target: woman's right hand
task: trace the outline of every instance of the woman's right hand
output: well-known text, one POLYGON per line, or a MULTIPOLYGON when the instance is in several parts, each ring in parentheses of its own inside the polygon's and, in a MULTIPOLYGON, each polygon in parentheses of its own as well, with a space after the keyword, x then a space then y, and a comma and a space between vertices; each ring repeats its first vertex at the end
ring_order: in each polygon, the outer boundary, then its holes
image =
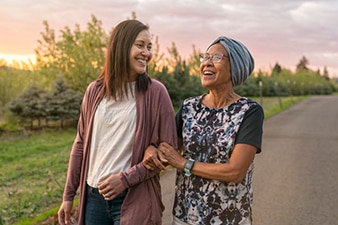
POLYGON ((73 205, 73 201, 63 201, 61 206, 58 212, 58 220, 60 225, 72 225, 74 221, 73 220, 71 216, 71 213, 73 205))
POLYGON ((163 156, 168 163, 172 166, 178 169, 183 169, 185 164, 186 160, 185 158, 181 156, 180 152, 169 144, 165 142, 163 142, 159 144, 158 150, 163 156))

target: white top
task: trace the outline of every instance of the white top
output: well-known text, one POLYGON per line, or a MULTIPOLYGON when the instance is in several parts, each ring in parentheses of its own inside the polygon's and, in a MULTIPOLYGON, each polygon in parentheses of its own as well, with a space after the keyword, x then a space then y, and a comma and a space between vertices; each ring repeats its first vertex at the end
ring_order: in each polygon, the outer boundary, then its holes
POLYGON ((132 90, 128 90, 128 99, 124 99, 123 101, 108 100, 103 98, 98 107, 95 113, 93 127, 89 164, 89 168, 87 182, 89 186, 97 188, 99 181, 112 174, 115 174, 129 169, 131 165, 132 149, 132 143, 136 127, 136 114, 135 87, 135 82, 131 83, 132 90))

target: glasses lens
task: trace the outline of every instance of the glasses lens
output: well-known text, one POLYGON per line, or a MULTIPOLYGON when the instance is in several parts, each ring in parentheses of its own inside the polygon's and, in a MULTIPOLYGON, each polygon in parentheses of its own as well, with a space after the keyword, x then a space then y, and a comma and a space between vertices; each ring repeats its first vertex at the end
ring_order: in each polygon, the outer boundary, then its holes
POLYGON ((213 58, 213 62, 220 62, 223 56, 221 55, 214 55, 213 58))
POLYGON ((200 62, 202 63, 210 59, 211 57, 212 62, 220 62, 222 60, 223 56, 224 55, 217 54, 213 55, 205 54, 201 54, 200 57, 200 62))

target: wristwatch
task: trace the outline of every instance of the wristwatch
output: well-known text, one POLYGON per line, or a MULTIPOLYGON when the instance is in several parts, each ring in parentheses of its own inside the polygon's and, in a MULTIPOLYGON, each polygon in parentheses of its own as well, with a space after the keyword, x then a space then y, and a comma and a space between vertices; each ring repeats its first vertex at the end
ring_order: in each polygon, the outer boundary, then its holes
POLYGON ((194 160, 190 158, 186 161, 186 162, 184 166, 184 168, 185 176, 189 176, 187 177, 191 176, 191 170, 194 164, 194 160))

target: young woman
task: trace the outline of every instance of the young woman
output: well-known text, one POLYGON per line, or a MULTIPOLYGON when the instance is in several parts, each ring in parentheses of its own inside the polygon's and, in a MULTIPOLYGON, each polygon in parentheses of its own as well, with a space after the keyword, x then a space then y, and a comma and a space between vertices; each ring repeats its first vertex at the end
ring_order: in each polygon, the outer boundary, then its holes
POLYGON ((140 225, 161 224, 161 220, 163 208, 159 178, 159 169, 153 170, 147 170, 144 164, 157 159, 155 148, 161 142, 165 141, 175 146, 177 141, 176 126, 172 104, 166 88, 159 82, 150 78, 147 74, 147 65, 152 56, 152 47, 151 36, 147 26, 136 20, 126 20, 117 25, 114 29, 109 40, 104 68, 100 76, 88 86, 83 99, 76 137, 71 151, 67 179, 64 192, 63 201, 58 213, 60 224, 72 224, 71 217, 71 211, 78 188, 80 187, 80 199, 77 218, 78 224, 94 225, 119 225, 140 225))

